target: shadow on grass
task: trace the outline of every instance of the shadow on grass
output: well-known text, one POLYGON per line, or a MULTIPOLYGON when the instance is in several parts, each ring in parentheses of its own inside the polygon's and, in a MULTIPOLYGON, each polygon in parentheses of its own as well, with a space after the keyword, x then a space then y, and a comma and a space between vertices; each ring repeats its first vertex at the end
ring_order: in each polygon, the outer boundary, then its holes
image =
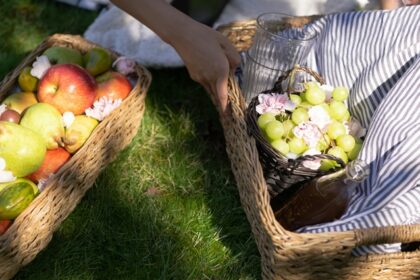
POLYGON ((166 194, 159 196, 145 194, 141 179, 133 178, 131 172, 122 180, 118 179, 129 163, 132 156, 136 157, 135 149, 136 145, 132 145, 121 153, 116 161, 103 172, 96 181, 94 189, 90 190, 80 204, 59 229, 47 249, 17 275, 15 279, 212 279, 259 279, 259 257, 245 216, 240 205, 238 196, 224 148, 222 132, 212 105, 202 90, 188 79, 185 70, 166 70, 157 72, 147 101, 151 108, 166 108, 177 114, 187 110, 192 116, 196 136, 184 144, 192 149, 187 152, 197 155, 206 171, 204 182, 200 195, 188 195, 166 194), (175 97, 167 94, 175 91, 169 87, 174 87, 186 90, 175 97), (168 203, 172 204, 173 211, 166 211, 168 203), (119 188, 116 184, 125 186, 119 188))

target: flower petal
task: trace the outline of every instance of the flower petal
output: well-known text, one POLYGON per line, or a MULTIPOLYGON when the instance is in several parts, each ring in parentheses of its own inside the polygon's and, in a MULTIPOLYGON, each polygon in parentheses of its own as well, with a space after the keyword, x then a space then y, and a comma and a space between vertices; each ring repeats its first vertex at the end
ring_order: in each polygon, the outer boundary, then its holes
POLYGON ((16 180, 16 178, 11 171, 9 171, 1 170, 0 173, 0 183, 4 183, 11 182, 15 180, 16 180))
POLYGON ((69 128, 75 119, 75 117, 73 113, 71 112, 66 112, 64 113, 63 114, 63 120, 65 128, 69 128))
POLYGON ((51 64, 47 56, 46 55, 42 55, 42 56, 37 57, 35 62, 33 63, 32 68, 30 72, 31 75, 39 79, 43 79, 42 78, 50 67, 51 67, 51 64))

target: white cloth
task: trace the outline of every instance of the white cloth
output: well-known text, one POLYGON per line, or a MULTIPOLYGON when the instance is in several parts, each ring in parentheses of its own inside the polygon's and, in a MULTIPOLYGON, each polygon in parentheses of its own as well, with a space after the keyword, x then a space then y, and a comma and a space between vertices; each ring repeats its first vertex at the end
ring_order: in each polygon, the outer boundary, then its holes
MULTIPOLYGON (((174 67, 183 66, 182 60, 173 48, 161 40, 155 33, 132 17, 115 6, 111 6, 111 8, 100 15, 86 31, 84 35, 87 39, 118 52, 137 61, 143 65, 150 67, 174 67)), ((359 6, 365 6, 369 0, 346 1, 338 0, 231 0, 223 11, 221 15, 214 25, 215 27, 233 21, 254 18, 262 13, 275 11, 295 15, 324 14, 334 12, 353 10, 359 6)))

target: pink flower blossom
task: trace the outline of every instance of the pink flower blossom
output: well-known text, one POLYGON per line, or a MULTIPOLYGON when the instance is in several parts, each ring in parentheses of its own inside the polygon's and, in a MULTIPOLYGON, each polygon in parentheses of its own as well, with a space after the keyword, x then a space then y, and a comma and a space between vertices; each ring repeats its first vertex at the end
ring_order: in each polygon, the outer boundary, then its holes
POLYGON ((302 138, 307 145, 311 148, 315 147, 320 139, 323 137, 322 133, 317 125, 309 121, 307 122, 303 122, 301 123, 293 129, 293 132, 296 137, 302 138))
POLYGON ((271 94, 259 94, 258 99, 259 103, 260 104, 256 106, 256 111, 260 114, 266 113, 268 112, 276 114, 283 113, 287 110, 288 111, 293 111, 296 106, 289 98, 287 94, 269 93, 271 94))
POLYGON ((119 72, 124 75, 127 75, 135 72, 136 62, 133 60, 129 58, 122 56, 115 60, 112 66, 119 72))
POLYGON ((91 117, 98 120, 99 121, 101 121, 106 117, 114 110, 121 105, 123 99, 119 99, 113 100, 105 96, 98 99, 100 100, 95 101, 92 107, 87 109, 86 110, 85 112, 87 116, 91 117))

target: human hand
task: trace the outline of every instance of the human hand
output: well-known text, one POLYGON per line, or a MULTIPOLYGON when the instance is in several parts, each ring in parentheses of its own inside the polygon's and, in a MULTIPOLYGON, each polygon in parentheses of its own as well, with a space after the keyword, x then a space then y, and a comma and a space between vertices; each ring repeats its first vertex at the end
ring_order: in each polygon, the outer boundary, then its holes
POLYGON ((184 62, 191 78, 195 81, 201 84, 210 95, 214 104, 218 107, 220 115, 226 112, 228 100, 228 94, 227 90, 229 70, 234 69, 240 64, 240 56, 228 39, 218 32, 204 25, 195 22, 186 27, 182 26, 178 36, 172 36, 176 38, 170 42, 180 55, 184 62))

